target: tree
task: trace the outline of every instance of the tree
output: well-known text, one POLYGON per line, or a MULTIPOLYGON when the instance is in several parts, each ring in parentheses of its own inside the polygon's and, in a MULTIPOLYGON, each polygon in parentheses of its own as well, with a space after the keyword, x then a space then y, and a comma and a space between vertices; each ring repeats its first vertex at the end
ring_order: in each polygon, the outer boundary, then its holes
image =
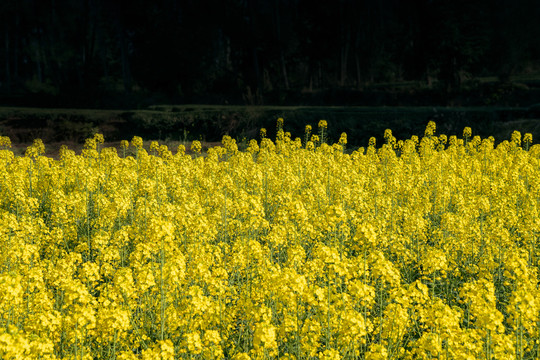
POLYGON ((465 0, 458 0, 450 2, 442 0, 433 0, 426 5, 432 20, 431 31, 430 57, 439 69, 439 77, 447 91, 457 89, 461 86, 462 76, 462 71, 466 71, 475 63, 482 60, 488 48, 489 38, 487 18, 483 10, 489 6, 481 1, 472 2, 465 0))

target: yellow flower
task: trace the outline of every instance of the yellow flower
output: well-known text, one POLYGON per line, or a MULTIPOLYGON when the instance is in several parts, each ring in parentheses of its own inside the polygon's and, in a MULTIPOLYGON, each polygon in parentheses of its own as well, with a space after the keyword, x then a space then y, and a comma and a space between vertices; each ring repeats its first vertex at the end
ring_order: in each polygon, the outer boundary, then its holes
POLYGON ((211 344, 218 344, 221 342, 221 338, 218 331, 216 330, 207 330, 205 333, 204 338, 204 342, 206 346, 209 346, 211 344))
POLYGON ((104 142, 104 138, 103 134, 97 133, 95 133, 93 138, 96 143, 99 144, 103 144, 104 142))
POLYGON ((388 358, 388 351, 384 345, 380 344, 371 344, 369 350, 365 355, 365 359, 368 360, 384 360, 388 358))
POLYGON ((249 142, 248 146, 246 150, 247 151, 250 153, 255 153, 259 152, 259 147, 257 141, 258 140, 252 139, 249 142))
POLYGON ((185 153, 185 145, 181 144, 179 146, 178 144, 177 150, 177 154, 182 155, 186 154, 185 153))
POLYGON ((0 136, 0 146, 2 146, 6 148, 11 148, 11 141, 9 137, 7 136, 0 136))
POLYGON ((439 142, 444 145, 447 143, 447 136, 445 134, 441 134, 439 137, 439 142))
POLYGON ((346 145, 347 143, 347 135, 344 131, 341 135, 338 143, 341 145, 346 145))
POLYGON ((253 337, 253 343, 254 347, 257 352, 266 351, 270 354, 277 354, 276 330, 274 326, 266 322, 265 322, 255 324, 255 329, 253 337))
MULTIPOLYGON (((166 145, 151 144, 149 148, 160 156, 149 156, 141 140, 134 138, 136 157, 119 156, 115 148, 100 148, 100 137, 90 138, 81 156, 63 146, 59 160, 40 155, 43 142, 29 146, 28 156, 18 156, 8 149, 0 148, 0 248, 0 318, 7 322, 0 330, 0 358, 99 357, 103 349, 119 359, 172 359, 176 357, 209 359, 322 358, 410 359, 433 358, 518 358, 533 354, 540 331, 540 294, 538 286, 537 236, 540 226, 535 195, 539 192, 539 144, 523 152, 515 141, 504 141, 495 148, 493 138, 429 136, 398 140, 386 131, 386 142, 379 150, 373 137, 369 146, 345 155, 342 150, 347 140, 345 132, 335 144, 324 144, 325 127, 311 138, 311 128, 304 139, 292 141, 290 133, 280 132, 275 143, 269 138, 247 141, 247 151, 240 151, 235 139, 224 135, 222 145, 209 149, 206 156, 186 156, 184 144, 173 157, 166 145)), ((533 140, 527 133, 523 138, 524 147, 533 140)))
MULTIPOLYGON (((164 360, 173 360, 175 357, 174 350, 174 346, 171 340, 167 340, 159 341, 154 344, 149 348, 142 351, 142 359, 145 360, 157 359, 164 360)), ((130 359, 129 357, 126 358, 130 359)))
POLYGON ((191 150, 196 153, 198 154, 200 153, 202 149, 202 145, 201 145, 200 141, 196 140, 192 142, 191 146, 191 150))
POLYGON ((516 130, 512 133, 511 137, 511 141, 517 145, 517 146, 521 146, 521 133, 519 131, 516 130))
POLYGON ((342 359, 342 358, 339 351, 335 349, 326 349, 318 355, 320 360, 338 360, 342 359))
POLYGON ((40 139, 35 139, 32 145, 27 148, 26 151, 25 155, 28 157, 36 158, 41 155, 45 153, 45 146, 42 140, 40 139))
POLYGON ((97 148, 97 144, 95 139, 93 138, 87 138, 85 142, 84 148, 88 150, 95 150, 97 148))
POLYGON ((156 141, 151 141, 150 146, 150 150, 156 152, 159 148, 159 143, 156 141))
POLYGON ((236 354, 232 357, 232 360, 251 360, 251 357, 246 353, 241 352, 236 354))
POLYGON ((425 136, 433 136, 435 132, 436 128, 436 123, 433 121, 429 121, 426 127, 425 132, 425 136))
POLYGON ((132 146, 139 149, 143 147, 143 141, 141 137, 135 136, 134 136, 131 141, 132 146))
POLYGON ((277 119, 277 129, 279 130, 281 129, 282 131, 283 127, 284 119, 280 117, 280 118, 277 119))
POLYGON ((200 334, 197 332, 186 333, 186 340, 187 348, 190 354, 198 354, 202 353, 203 345, 201 341, 200 334))
POLYGON ((173 360, 175 359, 175 355, 174 346, 171 340, 167 339, 168 340, 163 340, 158 342, 158 346, 159 346, 161 351, 160 354, 162 360, 173 360))

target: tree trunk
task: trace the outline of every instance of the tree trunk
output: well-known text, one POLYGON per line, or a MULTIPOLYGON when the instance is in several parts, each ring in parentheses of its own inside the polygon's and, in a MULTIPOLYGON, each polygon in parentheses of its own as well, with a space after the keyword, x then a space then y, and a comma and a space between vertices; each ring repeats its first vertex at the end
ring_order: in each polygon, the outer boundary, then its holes
POLYGON ((18 77, 18 60, 19 38, 19 27, 20 19, 18 13, 17 13, 15 17, 15 28, 14 39, 13 60, 13 70, 12 72, 14 80, 17 81, 18 77))
POLYGON ((360 58, 358 54, 359 53, 355 53, 355 59, 356 71, 356 75, 357 79, 356 80, 357 90, 361 90, 362 88, 362 80, 361 71, 360 58))
POLYGON ((252 50, 252 54, 254 70, 255 75, 256 87, 256 92, 260 87, 261 80, 259 63, 258 57, 257 50, 255 45, 253 45, 252 50))
POLYGON ((121 54, 122 72, 124 88, 126 93, 130 93, 132 88, 132 79, 130 69, 128 49, 128 42, 126 37, 125 31, 122 26, 119 30, 119 38, 121 54))
POLYGON ((34 43, 34 47, 36 62, 36 73, 37 79, 41 84, 43 81, 42 68, 41 64, 41 60, 39 48, 39 43, 37 42, 34 43))
POLYGON ((232 58, 231 53, 232 55, 231 41, 230 37, 227 36, 226 39, 226 69, 230 72, 234 71, 233 70, 232 58))
POLYGON ((280 55, 280 66, 283 78, 284 85, 286 90, 289 90, 289 83, 287 73, 284 53, 283 49, 283 45, 281 39, 281 18, 279 8, 279 0, 275 0, 275 14, 276 32, 279 49, 280 55))
POLYGON ((340 5, 341 31, 341 40, 340 63, 340 86, 343 87, 346 85, 347 75, 347 69, 349 52, 351 35, 351 31, 350 26, 347 22, 347 18, 346 14, 347 10, 343 1, 340 1, 340 5))
POLYGON ((287 73, 283 51, 281 51, 281 56, 280 58, 282 73, 284 81, 285 89, 288 90, 289 90, 289 82, 287 73))
POLYGON ((7 91, 10 91, 11 83, 11 79, 10 58, 10 48, 9 35, 8 26, 6 22, 5 27, 5 65, 6 79, 5 77, 7 91))
MULTIPOLYGON (((343 87, 345 86, 347 78, 347 68, 349 49, 349 40, 347 39, 341 48, 341 61, 340 63, 341 67, 340 82, 340 86, 343 87)), ((347 38, 350 38, 349 34, 348 34, 347 38)))
POLYGON ((450 53, 446 59, 441 66, 440 71, 440 79, 444 82, 446 91, 449 92, 459 89, 461 84, 459 73, 460 68, 459 68, 457 59, 455 54, 450 53))
POLYGON ((248 0, 249 19, 249 23, 251 36, 251 45, 253 65, 254 69, 255 81, 255 89, 254 93, 256 94, 262 91, 262 79, 261 75, 258 55, 257 50, 258 43, 255 34, 255 24, 254 26, 255 18, 255 7, 254 0, 248 0))
POLYGON ((318 68, 317 79, 317 83, 316 87, 320 89, 321 88, 323 87, 323 80, 322 69, 322 65, 320 61, 318 61, 318 68))
POLYGON ((314 85, 314 66, 312 58, 308 58, 307 61, 306 76, 305 80, 307 81, 307 89, 311 92, 313 91, 314 85))

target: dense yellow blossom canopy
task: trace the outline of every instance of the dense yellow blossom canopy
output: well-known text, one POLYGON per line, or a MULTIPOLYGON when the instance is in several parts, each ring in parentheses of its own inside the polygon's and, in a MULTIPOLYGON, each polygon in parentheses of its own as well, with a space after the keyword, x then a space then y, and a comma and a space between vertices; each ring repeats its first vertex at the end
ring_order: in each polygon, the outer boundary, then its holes
POLYGON ((374 137, 367 148, 346 150, 347 136, 344 132, 336 144, 326 144, 327 121, 320 120, 317 135, 307 125, 304 139, 292 139, 280 118, 277 139, 273 142, 262 128, 260 143, 253 138, 242 152, 234 139, 224 136, 222 146, 204 150, 197 140, 190 145, 193 155, 187 155, 183 144, 174 155, 166 146, 152 141, 148 152, 140 136, 121 143, 120 155, 115 148, 102 148, 103 136, 88 139, 81 155, 64 147, 58 160, 42 156, 45 144, 37 139, 22 157, 12 154, 8 137, 0 138, 0 359, 484 359, 531 359, 539 357, 540 296, 538 287, 540 244, 540 147, 532 144, 532 136, 516 133, 495 147, 492 138, 480 139, 467 127, 462 138, 435 134, 435 123, 428 124, 424 137, 397 141, 388 129, 383 146, 376 148, 374 137))

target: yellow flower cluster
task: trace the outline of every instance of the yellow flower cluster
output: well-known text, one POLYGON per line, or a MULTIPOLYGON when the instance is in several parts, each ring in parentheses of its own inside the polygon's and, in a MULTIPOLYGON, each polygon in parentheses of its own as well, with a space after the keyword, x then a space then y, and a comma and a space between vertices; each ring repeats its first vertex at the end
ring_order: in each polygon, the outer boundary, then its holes
MULTIPOLYGON (((495 147, 493 138, 481 139, 465 129, 464 138, 435 136, 435 123, 429 124, 424 137, 396 141, 389 129, 385 133, 386 143, 377 149, 374 137, 367 148, 346 152, 347 137, 344 132, 335 145, 325 143, 326 122, 320 121, 318 136, 307 126, 304 142, 282 131, 274 142, 261 130, 261 141, 251 140, 246 151, 239 151, 235 140, 225 135, 222 146, 208 149, 206 156, 187 156, 182 145, 174 155, 164 146, 152 141, 148 153, 140 137, 121 144, 122 156, 113 148, 101 148, 104 139, 98 135, 88 140, 80 156, 64 147, 58 160, 43 156, 44 144, 38 140, 20 158, 7 149, 9 139, 1 138, 0 167, 0 359, 493 359, 537 359, 540 355, 540 291, 538 287, 540 248, 540 149, 526 133, 522 147, 519 133, 495 147)), ((200 142, 193 141, 192 151, 201 152, 200 142)))
POLYGON ((0 136, 0 147, 9 148, 11 147, 11 141, 9 137, 5 136, 0 136))

